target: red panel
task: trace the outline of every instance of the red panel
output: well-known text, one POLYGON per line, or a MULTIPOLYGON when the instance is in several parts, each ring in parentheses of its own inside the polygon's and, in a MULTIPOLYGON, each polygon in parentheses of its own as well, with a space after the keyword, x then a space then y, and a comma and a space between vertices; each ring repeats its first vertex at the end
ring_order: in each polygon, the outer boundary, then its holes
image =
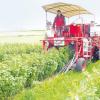
POLYGON ((81 24, 79 25, 70 25, 70 35, 76 37, 81 37, 82 35, 82 25, 81 24))

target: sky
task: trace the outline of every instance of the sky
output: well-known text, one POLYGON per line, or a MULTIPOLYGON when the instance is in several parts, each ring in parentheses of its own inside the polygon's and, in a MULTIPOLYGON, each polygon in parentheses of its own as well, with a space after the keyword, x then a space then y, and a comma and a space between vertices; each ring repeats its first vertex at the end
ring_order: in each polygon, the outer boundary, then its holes
MULTIPOLYGON (((79 5, 85 8, 91 12, 95 15, 96 22, 100 24, 100 0, 0 0, 0 31, 8 31, 29 30, 34 30, 45 29, 45 12, 42 7, 44 5, 57 2, 62 2, 74 4, 79 5)), ((48 14, 49 16, 48 15, 48 20, 52 22, 55 16, 56 15, 48 14)), ((93 20, 94 18, 94 16, 91 16, 90 17, 86 15, 84 18, 87 20, 87 18, 90 20, 93 20), (91 19, 89 18, 91 17, 91 19)), ((73 19, 75 19, 74 17, 73 19)))

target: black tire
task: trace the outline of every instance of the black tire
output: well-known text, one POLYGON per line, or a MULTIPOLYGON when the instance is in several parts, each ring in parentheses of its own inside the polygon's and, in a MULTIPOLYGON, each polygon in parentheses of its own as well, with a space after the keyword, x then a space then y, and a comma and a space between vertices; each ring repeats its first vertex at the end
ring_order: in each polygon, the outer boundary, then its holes
POLYGON ((93 53, 93 60, 94 62, 100 60, 100 51, 96 51, 94 55, 93 53))
POLYGON ((94 62, 98 60, 100 60, 100 51, 98 47, 96 45, 94 48, 93 56, 93 60, 94 62))
POLYGON ((100 51, 97 51, 96 54, 97 60, 100 60, 100 51))
POLYGON ((83 71, 86 67, 86 62, 84 58, 79 58, 77 62, 76 61, 76 65, 75 70, 79 71, 83 71))
POLYGON ((98 57, 100 61, 100 49, 98 52, 98 57))

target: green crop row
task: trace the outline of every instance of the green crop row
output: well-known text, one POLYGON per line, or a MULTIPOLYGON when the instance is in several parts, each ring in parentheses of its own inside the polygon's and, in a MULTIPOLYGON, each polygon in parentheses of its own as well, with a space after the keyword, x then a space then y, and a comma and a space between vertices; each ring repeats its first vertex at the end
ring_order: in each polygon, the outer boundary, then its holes
POLYGON ((87 70, 81 73, 80 72, 72 71, 69 72, 65 74, 61 74, 56 76, 56 77, 49 78, 49 79, 41 83, 30 89, 26 89, 21 92, 22 93, 17 94, 14 98, 14 100, 100 100, 100 61, 98 61, 98 62, 90 64, 88 66, 87 70))
POLYGON ((41 47, 42 46, 36 46, 23 44, 22 45, 17 44, 11 45, 5 44, 7 45, 0 45, 0 100, 5 99, 5 100, 9 97, 13 96, 25 88, 31 87, 35 81, 42 81, 47 78, 55 74, 61 69, 70 58, 69 54, 67 53, 69 52, 68 48, 59 48, 59 50, 54 49, 54 48, 48 51, 49 52, 44 52, 41 47))

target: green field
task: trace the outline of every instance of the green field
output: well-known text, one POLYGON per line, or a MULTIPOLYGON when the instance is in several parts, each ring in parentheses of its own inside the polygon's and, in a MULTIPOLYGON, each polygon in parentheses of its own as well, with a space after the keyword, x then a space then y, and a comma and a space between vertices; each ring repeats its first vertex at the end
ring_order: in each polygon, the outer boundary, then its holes
POLYGON ((43 81, 43 80, 48 78, 57 73, 61 67, 65 65, 66 61, 67 61, 71 58, 70 57, 68 54, 69 51, 68 48, 60 48, 59 51, 55 49, 49 50, 48 52, 44 52, 44 50, 40 47, 42 46, 30 44, 3 44, 5 45, 0 45, 0 100, 8 100, 9 98, 13 98, 13 96, 17 94, 23 90, 27 88, 31 88, 34 86, 34 82, 35 84, 43 81))
POLYGON ((99 62, 92 64, 89 65, 86 71, 82 73, 76 72, 71 71, 65 74, 60 74, 57 76, 51 78, 37 85, 31 89, 26 89, 22 91, 22 92, 15 96, 14 100, 100 100, 100 71, 99 73, 100 69, 100 60, 99 62))
POLYGON ((44 31, 32 31, 32 33, 26 32, 13 35, 11 34, 8 36, 3 34, 3 36, 0 36, 0 87, 0 100, 100 100, 100 61, 96 62, 97 63, 88 62, 87 68, 85 72, 69 71, 68 73, 58 74, 59 70, 72 58, 72 54, 68 48, 66 47, 59 48, 59 50, 53 48, 46 52, 42 49, 40 42, 40 40, 44 38, 44 31))
POLYGON ((25 43, 28 44, 26 43, 33 44, 40 43, 40 40, 44 39, 45 33, 45 31, 39 30, 41 31, 35 30, 37 31, 32 30, 34 31, 26 31, 12 32, 0 32, 0 43, 2 44, 7 43, 11 43, 9 44, 14 43, 25 43))

